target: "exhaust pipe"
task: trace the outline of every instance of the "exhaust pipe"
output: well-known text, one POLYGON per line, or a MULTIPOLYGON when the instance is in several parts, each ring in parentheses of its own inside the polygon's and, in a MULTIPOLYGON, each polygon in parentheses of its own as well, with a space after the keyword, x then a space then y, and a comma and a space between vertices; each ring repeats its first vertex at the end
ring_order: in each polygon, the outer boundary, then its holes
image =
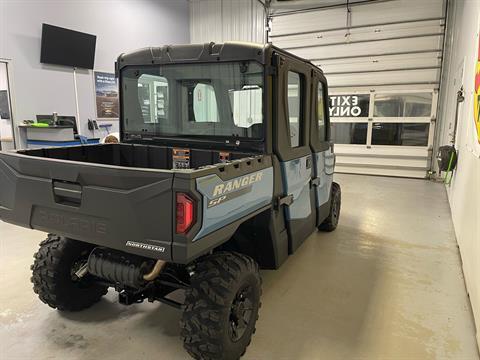
POLYGON ((166 262, 162 260, 157 260, 157 261, 152 269, 149 273, 143 275, 143 279, 146 281, 151 281, 155 279, 156 279, 163 269, 166 264, 166 262))
POLYGON ((158 259, 152 267, 152 260, 136 255, 129 254, 116 250, 101 247, 97 247, 90 253, 85 269, 83 267, 77 271, 76 275, 80 277, 84 276, 87 272, 95 276, 114 284, 120 284, 131 288, 138 289, 143 288, 147 282, 155 280, 164 268, 167 262, 158 259))

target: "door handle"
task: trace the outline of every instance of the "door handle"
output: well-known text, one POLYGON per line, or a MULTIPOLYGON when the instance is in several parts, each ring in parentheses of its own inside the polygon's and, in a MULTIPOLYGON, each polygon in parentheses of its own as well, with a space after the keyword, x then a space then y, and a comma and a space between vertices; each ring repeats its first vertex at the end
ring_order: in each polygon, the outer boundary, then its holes
POLYGON ((290 206, 294 201, 293 196, 293 194, 289 194, 291 195, 283 196, 278 196, 276 201, 275 203, 275 207, 277 211, 282 205, 290 206))

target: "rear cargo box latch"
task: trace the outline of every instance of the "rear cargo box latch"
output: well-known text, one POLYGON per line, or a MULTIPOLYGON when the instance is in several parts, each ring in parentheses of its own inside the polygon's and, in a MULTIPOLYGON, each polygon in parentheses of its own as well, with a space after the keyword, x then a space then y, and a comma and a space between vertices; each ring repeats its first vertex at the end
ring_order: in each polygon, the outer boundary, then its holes
POLYGON ((82 195, 82 186, 77 183, 54 180, 53 183, 53 191, 55 202, 59 204, 78 207, 81 205, 82 195))

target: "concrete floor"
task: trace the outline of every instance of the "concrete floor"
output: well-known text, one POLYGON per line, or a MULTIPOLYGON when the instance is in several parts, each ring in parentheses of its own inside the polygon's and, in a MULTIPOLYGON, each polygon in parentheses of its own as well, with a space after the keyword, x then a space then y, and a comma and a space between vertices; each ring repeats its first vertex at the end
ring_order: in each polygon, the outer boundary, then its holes
MULTIPOLYGON (((279 270, 262 272, 264 283, 263 303, 256 333, 244 359, 478 359, 474 326, 466 292, 446 196, 443 185, 421 180, 345 175, 337 175, 336 179, 342 186, 343 201, 340 225, 334 233, 315 233, 305 243, 279 270)), ((187 359, 179 337, 179 311, 162 304, 144 304, 127 307, 119 305, 113 291, 92 308, 80 313, 71 314, 54 311, 40 302, 31 289, 29 267, 38 242, 44 237, 43 233, 19 228, 0 222, 0 359, 187 359)))

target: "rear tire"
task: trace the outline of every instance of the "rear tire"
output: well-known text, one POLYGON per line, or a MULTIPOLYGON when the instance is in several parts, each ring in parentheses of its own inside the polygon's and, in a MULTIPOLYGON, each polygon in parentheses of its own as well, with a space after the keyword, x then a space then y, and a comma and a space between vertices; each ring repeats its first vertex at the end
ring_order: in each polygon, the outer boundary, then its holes
POLYGON ((108 290, 107 286, 99 285, 92 282, 88 274, 80 280, 75 276, 75 272, 85 263, 93 247, 92 245, 52 234, 49 234, 46 240, 41 242, 39 251, 34 256, 34 263, 31 267, 32 271, 32 275, 31 279, 34 291, 39 297, 41 301, 53 308, 63 311, 79 311, 89 307, 99 301, 102 296, 106 294, 108 290))
POLYGON ((181 324, 181 334, 186 351, 195 359, 229 359, 237 360, 245 353, 254 332, 260 306, 261 284, 257 263, 248 256, 232 252, 218 252, 200 259, 197 263, 194 275, 191 278, 191 286, 186 292, 185 306, 181 324))
POLYGON ((339 184, 333 181, 331 191, 331 202, 330 211, 328 216, 318 228, 319 230, 323 231, 330 232, 336 229, 339 221, 341 205, 341 189, 339 184))

